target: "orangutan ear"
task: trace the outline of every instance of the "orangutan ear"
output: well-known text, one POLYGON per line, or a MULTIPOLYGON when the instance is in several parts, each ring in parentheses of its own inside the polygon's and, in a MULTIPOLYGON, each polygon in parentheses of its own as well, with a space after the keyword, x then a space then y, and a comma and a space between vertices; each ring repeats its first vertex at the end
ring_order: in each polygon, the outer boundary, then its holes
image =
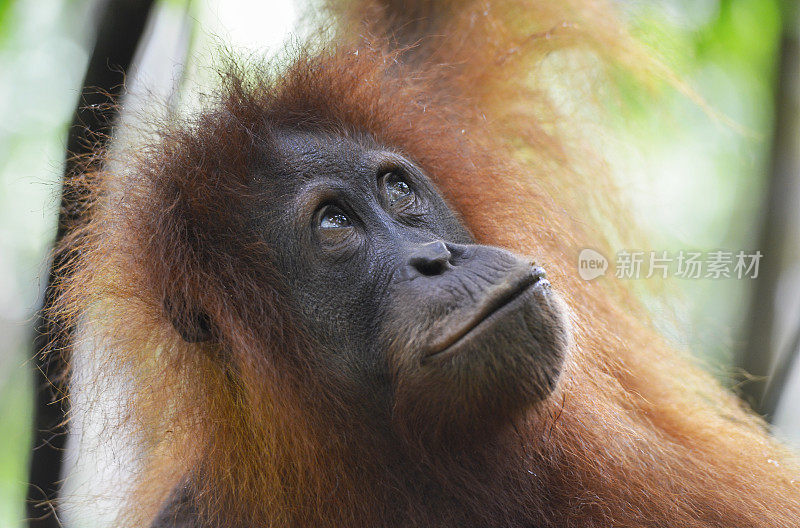
POLYGON ((190 306, 187 302, 183 301, 177 302, 167 296, 164 301, 164 305, 166 313, 175 329, 184 341, 191 343, 198 343, 212 340, 215 334, 213 324, 209 316, 201 309, 190 306))

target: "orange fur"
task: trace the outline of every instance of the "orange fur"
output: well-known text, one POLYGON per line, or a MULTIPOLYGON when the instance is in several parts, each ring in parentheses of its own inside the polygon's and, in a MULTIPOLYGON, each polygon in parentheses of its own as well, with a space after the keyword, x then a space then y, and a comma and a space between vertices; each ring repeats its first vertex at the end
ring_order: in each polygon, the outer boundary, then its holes
POLYGON ((130 379, 132 395, 128 420, 134 427, 134 439, 148 455, 121 525, 145 526, 184 474, 198 474, 201 518, 227 526, 473 526, 634 527, 793 527, 800 524, 800 474, 795 457, 769 436, 763 423, 706 374, 656 336, 633 297, 614 283, 585 283, 575 275, 575 258, 581 247, 603 247, 597 211, 603 211, 604 172, 553 101, 552 80, 538 76, 548 54, 573 50, 630 65, 641 58, 600 3, 531 1, 446 3, 421 8, 405 19, 392 6, 359 5, 370 24, 355 24, 352 11, 340 9, 336 48, 327 44, 298 51, 291 65, 276 75, 271 66, 228 67, 217 95, 197 118, 163 123, 153 140, 121 154, 124 171, 99 170, 88 176, 88 222, 75 230, 61 249, 71 255, 69 273, 53 315, 70 320, 92 317, 110 352, 104 372, 130 379), (252 198, 246 184, 249 150, 266 126, 295 122, 343 134, 366 134, 400 151, 423 167, 481 242, 504 246, 542 260, 571 310, 576 340, 558 392, 485 450, 425 462, 430 471, 423 477, 400 468, 400 458, 379 446, 353 445, 362 425, 349 423, 325 391, 325 379, 303 384, 305 341, 282 305, 281 281, 265 263, 273 250, 238 234, 239 214, 252 198), (163 298, 174 294, 207 310, 217 324, 221 345, 186 344, 176 335, 164 313, 163 298), (434 498, 440 489, 447 489, 447 501, 434 498))

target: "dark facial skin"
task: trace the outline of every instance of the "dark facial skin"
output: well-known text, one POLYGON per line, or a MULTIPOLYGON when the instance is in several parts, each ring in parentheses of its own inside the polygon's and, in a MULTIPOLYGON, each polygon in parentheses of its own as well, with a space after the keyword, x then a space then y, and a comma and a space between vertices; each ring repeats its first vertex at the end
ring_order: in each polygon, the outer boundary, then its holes
POLYGON ((461 434, 466 430, 489 431, 549 395, 556 385, 569 339, 563 309, 540 268, 503 249, 477 244, 422 171, 409 160, 370 141, 293 132, 276 135, 279 160, 256 174, 256 186, 265 186, 269 198, 258 213, 257 227, 270 247, 278 248, 276 267, 287 279, 288 289, 303 326, 320 346, 316 363, 326 376, 334 376, 341 398, 369 420, 388 419, 404 434, 461 434))
MULTIPOLYGON (((405 468, 429 458, 435 451, 455 455, 476 444, 489 445, 501 427, 508 428, 555 389, 570 340, 562 302, 552 291, 542 269, 504 249, 477 244, 422 170, 402 156, 370 140, 294 132, 275 135, 264 160, 253 162, 251 211, 253 234, 273 250, 270 265, 282 278, 288 309, 297 314, 299 326, 314 345, 311 358, 301 358, 312 394, 320 396, 307 405, 324 414, 324 428, 340 428, 333 436, 354 441, 358 452, 365 443, 382 451, 381 462, 405 468), (337 405, 330 410, 318 401, 326 398, 337 405)), ((198 514, 191 485, 179 485, 151 526, 196 526, 198 514)), ((214 340, 214 321, 182 304, 164 303, 180 335, 189 342, 214 340)), ((426 489, 411 471, 413 485, 426 489)))

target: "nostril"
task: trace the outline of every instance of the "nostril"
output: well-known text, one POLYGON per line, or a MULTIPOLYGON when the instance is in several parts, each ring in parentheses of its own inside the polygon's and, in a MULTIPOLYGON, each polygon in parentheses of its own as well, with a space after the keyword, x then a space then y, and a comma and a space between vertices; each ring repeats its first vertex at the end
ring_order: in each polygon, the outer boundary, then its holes
POLYGON ((412 259, 411 264, 413 267, 423 275, 428 276, 433 276, 442 274, 447 268, 448 264, 447 260, 443 260, 437 259, 433 260, 421 259, 412 259))
POLYGON ((409 258, 409 265, 425 276, 433 276, 443 274, 450 266, 450 260, 452 256, 446 245, 441 241, 436 241, 417 247, 409 258))

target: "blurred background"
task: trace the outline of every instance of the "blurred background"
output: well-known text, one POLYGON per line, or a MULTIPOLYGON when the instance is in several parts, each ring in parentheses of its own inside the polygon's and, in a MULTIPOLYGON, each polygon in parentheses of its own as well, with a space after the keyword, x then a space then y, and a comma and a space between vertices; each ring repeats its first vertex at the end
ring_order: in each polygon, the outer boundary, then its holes
MULTIPOLYGON (((625 112, 609 124, 602 145, 633 209, 632 218, 648 233, 648 251, 762 251, 758 279, 682 279, 672 276, 660 280, 667 295, 642 293, 668 337, 697 356, 701 363, 770 419, 781 436, 800 445, 800 369, 791 367, 800 342, 800 91, 797 5, 779 0, 617 0, 634 33, 709 105, 709 109, 676 90, 660 90, 655 98, 637 86, 620 83, 625 112)), ((48 275, 48 255, 56 230, 68 133, 106 3, 102 0, 0 0, 0 527, 22 527, 32 426, 33 394, 33 327, 48 275)), ((165 101, 185 99, 212 74, 213 49, 221 43, 233 49, 278 50, 302 12, 291 1, 249 2, 242 0, 162 0, 154 2, 144 30, 146 46, 135 57, 137 88, 165 101)))

